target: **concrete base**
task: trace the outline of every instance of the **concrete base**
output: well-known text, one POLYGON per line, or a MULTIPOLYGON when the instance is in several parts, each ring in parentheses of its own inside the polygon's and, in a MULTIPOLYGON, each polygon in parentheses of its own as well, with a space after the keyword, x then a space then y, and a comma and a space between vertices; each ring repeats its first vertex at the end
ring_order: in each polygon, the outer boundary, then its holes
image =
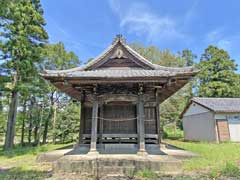
POLYGON ((98 177, 106 176, 106 174, 117 174, 121 175, 130 176, 140 170, 149 169, 157 173, 181 173, 182 171, 181 166, 182 168, 182 161, 172 157, 167 156, 151 155, 146 156, 130 155, 105 155, 101 154, 94 157, 86 155, 72 155, 64 156, 54 163, 54 172, 59 173, 63 173, 61 172, 67 173, 88 174, 93 176, 98 177))
POLYGON ((148 154, 146 150, 139 150, 137 153, 137 155, 142 156, 147 156, 148 154))
POLYGON ((182 161, 188 158, 194 157, 198 155, 192 153, 175 147, 170 145, 166 145, 162 150, 159 145, 149 144, 146 145, 146 151, 138 151, 138 145, 134 144, 106 144, 98 145, 96 151, 89 151, 90 146, 85 144, 86 145, 76 145, 73 149, 59 150, 54 151, 45 153, 38 155, 37 160, 40 162, 53 162, 54 168, 54 172, 73 173, 86 174, 96 176, 100 176, 108 174, 120 174, 128 176, 140 170, 149 169, 158 173, 181 173, 182 169, 182 161))
POLYGON ((96 149, 92 150, 92 149, 86 154, 90 156, 95 156, 99 155, 99 153, 96 149))

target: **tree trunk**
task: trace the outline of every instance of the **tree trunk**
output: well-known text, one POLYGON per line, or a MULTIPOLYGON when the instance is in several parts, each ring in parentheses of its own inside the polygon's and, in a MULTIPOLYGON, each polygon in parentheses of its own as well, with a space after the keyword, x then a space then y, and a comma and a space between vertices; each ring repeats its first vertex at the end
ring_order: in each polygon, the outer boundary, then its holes
POLYGON ((57 107, 56 102, 54 102, 53 107, 53 114, 52 119, 53 133, 53 144, 57 143, 55 142, 56 140, 56 131, 55 133, 56 129, 56 125, 57 111, 57 107))
POLYGON ((38 134, 39 128, 37 124, 34 129, 34 145, 37 145, 38 143, 38 134))
POLYGON ((4 148, 5 150, 12 149, 14 144, 15 129, 16 119, 17 112, 18 98, 18 91, 14 90, 13 90, 11 94, 11 102, 10 104, 8 116, 7 129, 5 137, 5 141, 4 148))
POLYGON ((43 109, 41 104, 39 108, 38 106, 38 117, 37 121, 38 120, 35 124, 34 131, 34 145, 39 145, 39 144, 40 138, 39 140, 41 128, 42 113, 42 109, 43 109))
POLYGON ((41 128, 42 130, 42 126, 43 112, 44 108, 42 104, 41 106, 40 115, 39 129, 39 131, 37 137, 38 135, 37 140, 38 138, 38 144, 36 145, 40 145, 40 139, 42 132, 41 128))
POLYGON ((49 115, 47 119, 45 121, 43 135, 43 142, 41 143, 46 144, 47 140, 48 128, 49 123, 49 119, 51 119, 53 115, 53 111, 54 97, 54 92, 52 92, 51 94, 51 98, 50 96, 51 103, 49 115))
POLYGON ((33 126, 32 128, 33 124, 32 122, 33 122, 32 110, 34 105, 34 101, 31 97, 31 100, 29 112, 29 120, 28 135, 28 144, 31 144, 32 130, 33 126))
POLYGON ((21 144, 23 147, 24 143, 25 129, 25 125, 26 111, 26 102, 27 102, 25 99, 23 106, 23 117, 22 121, 21 134, 21 144))
POLYGON ((28 144, 31 144, 32 128, 32 117, 30 116, 29 122, 28 135, 28 144))
POLYGON ((46 144, 47 140, 47 137, 48 125, 49 120, 47 118, 45 121, 44 127, 43 138, 43 142, 41 143, 46 144))

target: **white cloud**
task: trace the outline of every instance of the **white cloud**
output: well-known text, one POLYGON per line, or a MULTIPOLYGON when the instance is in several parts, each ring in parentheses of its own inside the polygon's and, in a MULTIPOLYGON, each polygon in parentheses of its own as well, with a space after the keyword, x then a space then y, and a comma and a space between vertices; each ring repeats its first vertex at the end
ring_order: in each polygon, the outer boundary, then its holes
POLYGON ((218 28, 217 28, 209 32, 205 35, 205 39, 204 39, 206 43, 211 44, 218 46, 218 47, 228 51, 231 51, 231 48, 233 48, 238 40, 239 40, 239 36, 234 35, 230 35, 223 32, 225 32, 225 29, 222 27, 218 28))
POLYGON ((165 39, 172 39, 181 38, 185 36, 180 32, 178 26, 177 28, 177 23, 174 19, 167 16, 160 16, 156 14, 154 14, 152 10, 146 5, 148 4, 137 2, 132 2, 128 1, 127 4, 123 4, 121 0, 121 2, 117 0, 108 0, 109 4, 114 13, 119 17, 120 21, 120 27, 127 29, 130 33, 134 33, 137 35, 146 35, 147 39, 151 41, 157 38, 162 40, 165 39))
POLYGON ((218 28, 216 29, 215 29, 207 33, 204 40, 207 42, 215 42, 220 40, 218 39, 221 39, 223 35, 222 36, 223 32, 223 28, 218 28))
POLYGON ((223 40, 219 40, 217 43, 217 45, 218 47, 228 51, 230 51, 230 50, 232 46, 232 42, 230 40, 222 39, 223 40))

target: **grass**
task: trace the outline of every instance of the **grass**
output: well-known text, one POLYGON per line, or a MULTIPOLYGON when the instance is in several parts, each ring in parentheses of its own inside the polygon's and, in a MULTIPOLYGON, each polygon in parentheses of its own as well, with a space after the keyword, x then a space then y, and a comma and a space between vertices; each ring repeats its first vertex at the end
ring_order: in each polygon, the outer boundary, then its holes
POLYGON ((152 171, 148 169, 143 169, 145 170, 139 171, 137 172, 135 176, 138 177, 140 177, 145 180, 152 179, 156 179, 158 177, 157 174, 152 171))
MULTIPOLYGON (((212 179, 216 179, 220 176, 228 177, 232 177, 236 179, 240 178, 240 143, 230 143, 230 142, 218 144, 213 143, 195 142, 186 142, 179 140, 166 139, 165 142, 169 143, 176 146, 196 153, 200 155, 200 157, 190 159, 184 162, 184 168, 185 172, 193 173, 198 174, 204 173, 208 175, 212 179)), ((51 175, 51 167, 48 165, 39 165, 35 160, 38 153, 49 151, 70 145, 71 144, 63 144, 55 145, 49 144, 44 146, 36 147, 26 147, 16 146, 13 150, 9 151, 3 151, 2 147, 0 147, 0 179, 10 180, 11 179, 19 179, 23 180, 34 179, 45 179, 51 175)), ((137 177, 141 177, 143 179, 154 179, 158 176, 155 173, 147 169, 137 172, 137 177)))
POLYGON ((0 147, 0 179, 7 179, 5 180, 16 179, 26 180, 35 179, 44 179, 49 176, 51 170, 51 166, 47 164, 43 165, 39 165, 36 161, 36 157, 38 153, 49 151, 60 148, 70 145, 71 144, 59 144, 55 145, 51 144, 35 147, 22 147, 17 145, 14 149, 8 151, 4 151, 2 147, 0 147))
POLYGON ((173 128, 169 127, 165 127, 164 130, 164 138, 175 140, 183 139, 183 131, 177 128, 174 130, 173 128))
POLYGON ((240 177, 240 168, 234 164, 227 162, 225 167, 221 170, 221 174, 222 174, 229 177, 240 177))
POLYGON ((165 141, 176 146, 196 153, 200 155, 201 156, 197 158, 193 158, 185 162, 184 163, 184 169, 187 171, 206 171, 213 175, 211 176, 216 176, 220 174, 224 175, 232 175, 234 174, 239 176, 240 178, 239 162, 240 164, 240 144, 238 143, 232 143, 228 142, 219 144, 212 143, 196 142, 186 142, 178 140, 167 140, 165 141), (230 172, 230 174, 227 174, 227 172, 230 172))

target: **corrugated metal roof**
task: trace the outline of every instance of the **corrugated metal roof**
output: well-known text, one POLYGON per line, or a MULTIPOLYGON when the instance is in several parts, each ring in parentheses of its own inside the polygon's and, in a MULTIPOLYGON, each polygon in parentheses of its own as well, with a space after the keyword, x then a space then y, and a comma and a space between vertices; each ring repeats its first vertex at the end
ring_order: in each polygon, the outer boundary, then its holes
POLYGON ((200 97, 196 97, 191 100, 199 104, 208 108, 213 111, 218 112, 224 112, 228 113, 240 112, 240 98, 210 98, 200 97))

